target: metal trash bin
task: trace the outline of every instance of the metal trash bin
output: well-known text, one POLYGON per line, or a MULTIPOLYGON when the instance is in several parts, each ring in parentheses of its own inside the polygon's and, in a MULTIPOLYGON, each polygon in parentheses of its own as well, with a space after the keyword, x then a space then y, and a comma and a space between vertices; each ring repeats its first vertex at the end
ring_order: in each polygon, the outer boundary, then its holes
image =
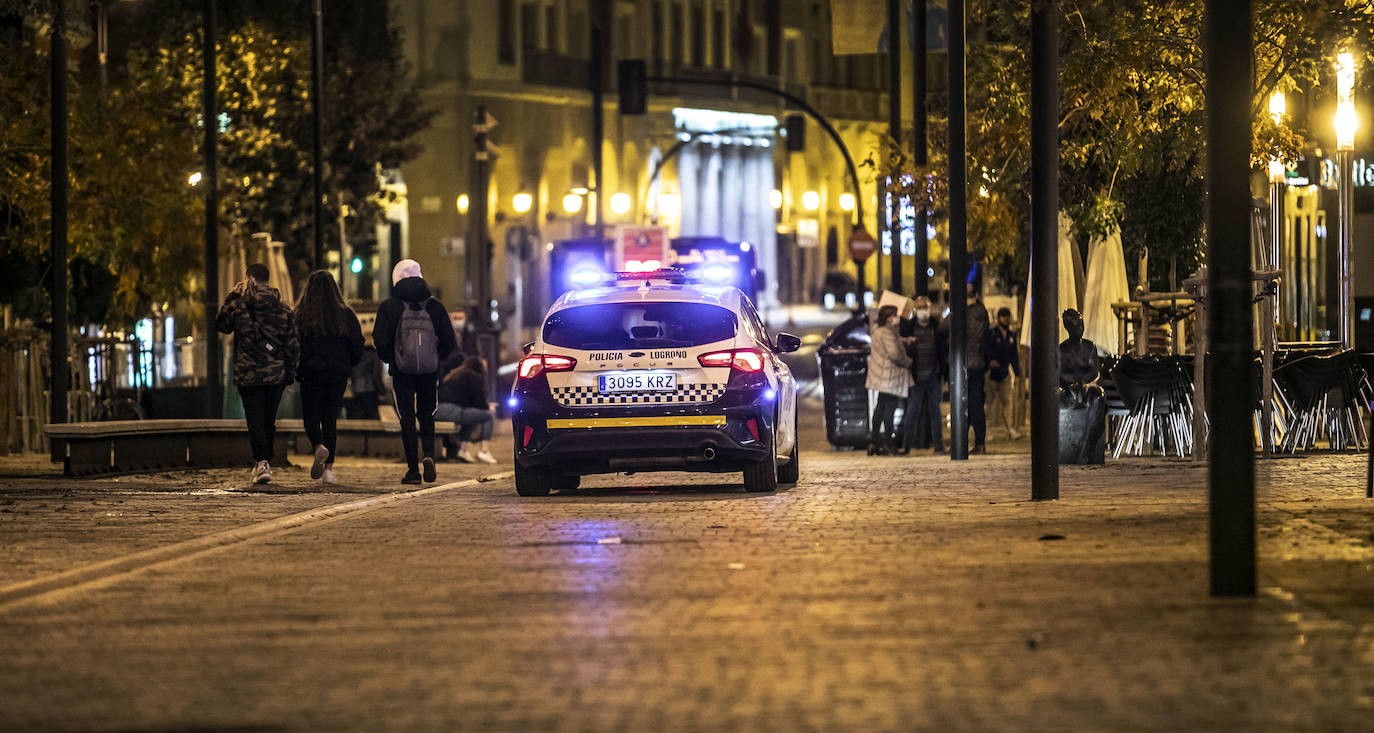
POLYGON ((867 364, 870 348, 867 314, 859 313, 832 330, 817 353, 822 386, 827 440, 838 448, 863 448, 869 444, 870 399, 866 384, 867 364))

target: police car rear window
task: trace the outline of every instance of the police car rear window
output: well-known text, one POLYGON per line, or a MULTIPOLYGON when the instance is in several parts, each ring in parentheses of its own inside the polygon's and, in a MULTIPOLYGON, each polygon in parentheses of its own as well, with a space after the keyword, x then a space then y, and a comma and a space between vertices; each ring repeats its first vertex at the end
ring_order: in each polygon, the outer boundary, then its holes
POLYGON ((682 348, 696 346, 733 338, 736 331, 736 320, 733 312, 718 306, 700 303, 615 303, 571 307, 550 315, 543 328, 543 340, 547 345, 585 350, 648 348, 682 348))

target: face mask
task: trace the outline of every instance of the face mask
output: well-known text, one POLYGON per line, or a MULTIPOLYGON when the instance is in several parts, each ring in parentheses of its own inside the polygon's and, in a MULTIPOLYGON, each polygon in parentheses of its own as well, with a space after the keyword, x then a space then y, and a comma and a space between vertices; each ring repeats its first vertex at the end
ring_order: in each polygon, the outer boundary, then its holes
POLYGON ((917 320, 922 323, 928 322, 930 315, 930 311, 926 309, 918 309, 916 313, 917 320))

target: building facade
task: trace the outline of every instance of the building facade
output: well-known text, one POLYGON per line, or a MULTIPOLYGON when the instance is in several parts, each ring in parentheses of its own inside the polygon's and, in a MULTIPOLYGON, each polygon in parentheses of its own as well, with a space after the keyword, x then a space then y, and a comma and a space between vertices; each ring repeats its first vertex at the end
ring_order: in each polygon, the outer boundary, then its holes
MULTIPOLYGON (((496 121, 489 133, 491 164, 486 208, 493 256, 493 293, 503 324, 534 325, 548 300, 548 253, 554 241, 586 234, 594 223, 598 194, 605 226, 657 224, 677 235, 714 235, 752 243, 763 275, 760 305, 816 301, 827 270, 855 270, 843 247, 859 207, 865 208, 867 229, 875 231, 875 185, 860 169, 860 191, 851 183, 842 153, 817 124, 807 121, 803 149, 789 153, 780 129, 792 111, 777 95, 723 84, 740 79, 802 97, 832 123, 856 162, 868 157, 886 129, 886 63, 878 53, 836 57, 832 52, 829 0, 508 0, 396 0, 406 51, 426 103, 439 113, 421 138, 424 154, 401 170, 407 201, 402 254, 424 262, 426 276, 452 308, 471 298, 463 252, 472 245, 474 122, 480 106, 496 121), (650 83, 646 115, 620 115, 617 104, 615 64, 622 59, 645 59, 649 76, 675 79, 650 83), (603 182, 593 177, 593 127, 590 56, 596 30, 600 30, 604 92, 603 182)), ((519 329, 508 328, 510 343, 519 343, 519 329)))

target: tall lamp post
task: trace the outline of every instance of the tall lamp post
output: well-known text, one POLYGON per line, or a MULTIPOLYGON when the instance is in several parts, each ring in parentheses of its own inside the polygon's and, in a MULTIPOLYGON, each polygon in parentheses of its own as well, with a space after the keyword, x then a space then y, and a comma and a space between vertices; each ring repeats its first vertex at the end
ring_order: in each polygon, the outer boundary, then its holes
POLYGON ((1335 118, 1339 170, 1338 189, 1339 207, 1338 274, 1338 338, 1346 349, 1353 347, 1353 307, 1350 227, 1353 214, 1352 159, 1355 132, 1358 126, 1353 100, 1355 69, 1353 55, 1347 50, 1338 54, 1336 67, 1337 87, 1337 108, 1335 118))

